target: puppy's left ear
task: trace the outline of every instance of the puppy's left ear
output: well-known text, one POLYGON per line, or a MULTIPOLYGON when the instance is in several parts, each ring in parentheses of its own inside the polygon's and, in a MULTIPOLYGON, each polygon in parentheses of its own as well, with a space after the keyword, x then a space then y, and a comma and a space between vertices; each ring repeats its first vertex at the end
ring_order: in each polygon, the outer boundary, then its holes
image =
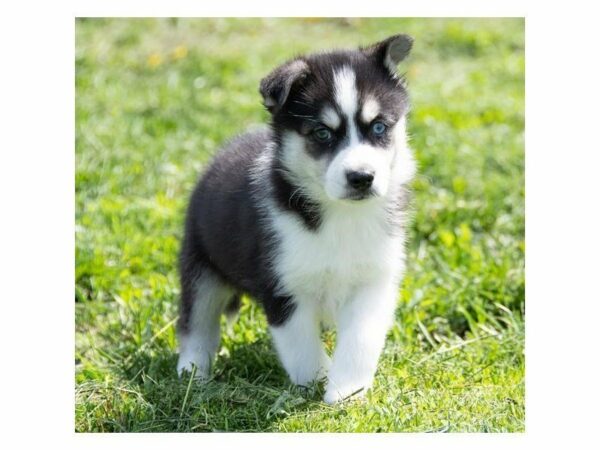
POLYGON ((386 67, 392 74, 396 74, 397 66, 400 62, 406 58, 411 51, 414 39, 410 36, 405 34, 397 34, 362 50, 367 53, 374 56, 378 62, 386 67))
POLYGON ((286 102, 291 89, 294 84, 306 78, 309 72, 308 64, 303 59, 294 59, 277 68, 261 80, 259 91, 263 97, 264 104, 271 114, 276 114, 286 102))

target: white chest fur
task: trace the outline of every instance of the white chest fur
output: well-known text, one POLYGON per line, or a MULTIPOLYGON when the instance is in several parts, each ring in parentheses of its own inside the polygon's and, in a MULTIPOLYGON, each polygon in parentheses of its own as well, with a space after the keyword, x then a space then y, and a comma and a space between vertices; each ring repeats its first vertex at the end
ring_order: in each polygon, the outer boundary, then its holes
POLYGON ((387 277, 400 275, 404 267, 403 234, 391 236, 387 227, 385 212, 381 205, 374 202, 363 205, 350 204, 333 206, 324 211, 322 223, 316 231, 308 230, 297 217, 289 213, 283 213, 273 217, 273 226, 281 242, 273 265, 280 278, 280 288, 300 301, 315 302, 319 310, 323 321, 330 322, 339 308, 359 286, 371 283, 387 277))

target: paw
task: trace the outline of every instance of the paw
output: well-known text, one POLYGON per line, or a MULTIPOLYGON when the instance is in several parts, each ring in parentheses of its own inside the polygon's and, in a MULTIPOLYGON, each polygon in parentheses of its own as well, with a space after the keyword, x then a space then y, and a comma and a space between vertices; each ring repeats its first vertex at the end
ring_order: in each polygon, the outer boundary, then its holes
POLYGON ((364 398, 369 386, 364 383, 349 384, 341 385, 329 381, 323 398, 324 402, 331 405, 345 401, 360 399, 364 398))
POLYGON ((306 364, 297 366, 293 372, 289 373, 290 378, 293 383, 300 386, 307 386, 313 382, 326 378, 331 364, 330 358, 325 354, 323 354, 316 364, 308 365, 306 364))
POLYGON ((199 360, 193 361, 187 358, 180 356, 178 361, 177 368, 178 373, 180 377, 186 374, 192 375, 196 380, 201 381, 205 381, 209 377, 210 371, 210 362, 207 358, 204 360, 199 360))

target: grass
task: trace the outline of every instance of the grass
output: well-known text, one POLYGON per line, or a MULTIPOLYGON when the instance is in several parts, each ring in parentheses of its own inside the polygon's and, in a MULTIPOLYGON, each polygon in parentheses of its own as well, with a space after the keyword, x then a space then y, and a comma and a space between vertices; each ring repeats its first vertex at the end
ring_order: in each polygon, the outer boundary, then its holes
MULTIPOLYGON (((76 25, 76 266, 75 430, 80 431, 449 431, 524 432, 524 21, 520 19, 295 19, 125 20, 79 19, 76 25), (413 105, 408 127, 421 171, 415 182, 407 275, 399 295, 396 324, 390 332, 373 387, 366 400, 332 407, 320 402, 323 386, 302 389, 291 386, 276 359, 262 310, 244 298, 240 319, 224 336, 212 381, 203 386, 176 377, 176 321, 179 290, 176 263, 186 200, 202 168, 223 141, 247 127, 267 120, 257 90, 259 80, 275 65, 300 52, 370 43, 399 31, 414 35, 416 42, 411 59, 400 67, 407 72, 413 105)), ((325 337, 330 348, 334 335, 325 337)))

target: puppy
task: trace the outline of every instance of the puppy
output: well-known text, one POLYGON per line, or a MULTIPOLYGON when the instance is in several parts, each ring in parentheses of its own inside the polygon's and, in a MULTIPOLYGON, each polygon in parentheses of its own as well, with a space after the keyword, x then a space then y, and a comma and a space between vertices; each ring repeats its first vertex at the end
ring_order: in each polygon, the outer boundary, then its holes
POLYGON ((193 192, 188 209, 180 258, 181 298, 178 332, 180 341, 179 372, 194 370, 199 379, 207 377, 220 341, 220 315, 236 313, 239 306, 242 292, 262 303, 279 358, 291 381, 301 386, 326 377, 325 402, 332 403, 363 394, 371 387, 386 334, 393 322, 399 284, 404 270, 405 217, 408 198, 407 185, 415 174, 415 164, 405 136, 408 95, 402 78, 396 72, 397 64, 407 56, 412 46, 412 37, 397 34, 369 47, 296 57, 274 70, 260 82, 260 93, 271 116, 270 127, 237 136, 219 152, 193 192), (337 327, 337 344, 331 359, 320 340, 321 327, 331 325, 337 327))

